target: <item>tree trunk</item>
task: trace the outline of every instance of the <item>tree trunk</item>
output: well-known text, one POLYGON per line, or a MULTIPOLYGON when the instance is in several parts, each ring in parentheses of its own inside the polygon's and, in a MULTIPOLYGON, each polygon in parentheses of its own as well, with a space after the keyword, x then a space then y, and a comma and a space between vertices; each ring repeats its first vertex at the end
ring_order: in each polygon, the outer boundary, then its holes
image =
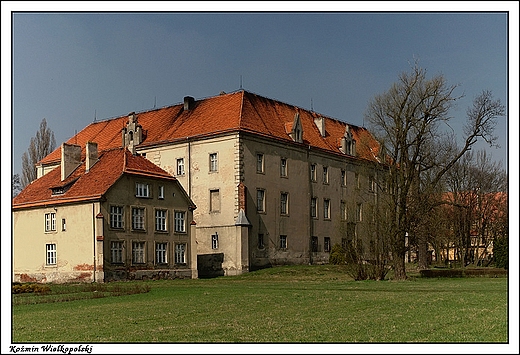
POLYGON ((419 269, 427 269, 429 268, 428 255, 428 248, 427 243, 424 236, 420 233, 417 240, 418 250, 418 265, 419 269))
POLYGON ((398 253, 394 252, 393 255, 394 276, 395 281, 396 280, 406 280, 407 278, 405 267, 405 260, 404 255, 397 255, 401 253, 398 253))

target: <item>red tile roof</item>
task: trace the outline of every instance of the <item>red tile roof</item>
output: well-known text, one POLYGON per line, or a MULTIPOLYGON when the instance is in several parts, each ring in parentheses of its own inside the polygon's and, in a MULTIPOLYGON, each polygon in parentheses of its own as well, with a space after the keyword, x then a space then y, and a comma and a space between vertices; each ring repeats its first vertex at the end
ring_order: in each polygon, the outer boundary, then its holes
MULTIPOLYGON (((144 130, 143 141, 138 147, 144 147, 186 139, 213 135, 226 132, 239 131, 256 134, 287 142, 292 142, 287 130, 291 128, 295 113, 299 112, 303 128, 303 144, 339 154, 340 141, 345 132, 346 123, 326 116, 291 105, 257 95, 240 89, 236 92, 225 94, 195 101, 194 108, 185 111, 183 104, 137 113, 138 121, 144 130), (324 138, 314 123, 314 119, 321 116, 325 119, 326 134, 324 138)), ((81 145, 83 157, 85 153, 84 147, 87 141, 97 141, 99 151, 122 146, 122 136, 121 131, 128 121, 128 115, 117 118, 91 123, 66 143, 81 145)), ((349 125, 353 136, 356 141, 357 157, 374 161, 380 145, 365 128, 349 125)), ((59 162, 61 156, 60 147, 39 162, 43 164, 53 164, 59 162)))
MULTIPOLYGON (((178 181, 162 169, 145 158, 140 156, 134 156, 126 149, 119 148, 106 150, 100 154, 99 159, 86 174, 85 169, 85 161, 65 179, 61 182, 61 170, 59 166, 30 184, 17 196, 13 199, 12 204, 13 210, 48 205, 53 205, 94 200, 100 199, 117 180, 124 174, 138 175, 174 181, 178 181), (62 194, 52 194, 52 188, 64 187, 66 192, 62 194)), ((192 201, 188 202, 194 206, 192 201)))

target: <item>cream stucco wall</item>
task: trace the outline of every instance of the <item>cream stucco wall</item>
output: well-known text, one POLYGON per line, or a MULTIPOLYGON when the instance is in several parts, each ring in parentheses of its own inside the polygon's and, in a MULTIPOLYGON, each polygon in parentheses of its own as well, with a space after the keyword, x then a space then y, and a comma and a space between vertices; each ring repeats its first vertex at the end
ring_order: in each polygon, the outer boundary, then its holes
POLYGON ((96 240, 94 221, 99 209, 99 203, 86 203, 88 204, 70 205, 38 209, 22 210, 13 212, 13 261, 14 281, 62 282, 71 281, 93 281, 94 269, 94 251, 96 240), (56 244, 57 265, 46 265, 46 244, 56 244), (56 213, 56 231, 45 232, 45 213, 56 213), (62 218, 66 223, 66 230, 62 229, 62 218))

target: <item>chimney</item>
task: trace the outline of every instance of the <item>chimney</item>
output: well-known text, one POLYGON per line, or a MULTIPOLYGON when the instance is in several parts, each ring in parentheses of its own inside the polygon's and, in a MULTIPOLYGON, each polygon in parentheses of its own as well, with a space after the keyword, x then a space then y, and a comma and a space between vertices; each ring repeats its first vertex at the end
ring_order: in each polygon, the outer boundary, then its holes
POLYGON ((315 117, 314 121, 322 137, 325 137, 326 133, 325 126, 325 119, 322 117, 320 116, 316 118, 315 117))
POLYGON ((86 163, 85 172, 89 172, 91 168, 98 160, 98 144, 94 142, 87 142, 86 147, 86 163))
POLYGON ((189 96, 185 96, 184 99, 184 111, 188 111, 194 108, 195 99, 193 97, 189 96))
POLYGON ((77 145, 68 144, 64 142, 61 147, 61 181, 64 181, 81 163, 81 147, 77 145))

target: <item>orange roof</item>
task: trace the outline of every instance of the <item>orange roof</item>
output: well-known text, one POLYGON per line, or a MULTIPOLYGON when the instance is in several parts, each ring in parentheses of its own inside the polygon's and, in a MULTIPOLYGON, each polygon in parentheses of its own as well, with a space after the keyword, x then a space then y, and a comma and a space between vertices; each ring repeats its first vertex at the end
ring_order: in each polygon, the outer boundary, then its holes
MULTIPOLYGON (((116 181, 124 174, 136 175, 178 181, 165 171, 142 156, 134 156, 126 149, 119 148, 104 151, 100 154, 99 159, 91 168, 89 172, 85 173, 85 161, 61 182, 61 170, 59 166, 31 183, 18 195, 13 199, 12 204, 13 209, 18 209, 49 205, 53 205, 94 200, 101 198, 116 181), (65 192, 61 194, 53 194, 52 190, 56 188, 64 188, 65 192)), ((195 205, 189 200, 191 205, 195 205)))
MULTIPOLYGON (((340 141, 345 132, 346 123, 338 120, 242 90, 216 96, 195 101, 195 108, 185 111, 183 103, 162 108, 137 113, 138 122, 143 128, 143 142, 137 147, 147 147, 189 138, 194 138, 235 131, 248 132, 287 142, 292 142, 287 130, 291 128, 295 113, 299 112, 303 130, 303 144, 340 154, 340 141), (325 118, 326 134, 324 138, 314 123, 316 117, 325 118)), ((80 145, 82 149, 82 156, 85 157, 85 144, 89 141, 97 141, 99 151, 120 147, 122 143, 122 130, 128 120, 128 115, 116 118, 92 123, 67 141, 67 143, 80 145)), ((349 125, 353 137, 356 141, 356 151, 358 157, 375 161, 380 145, 365 128, 349 125)), ((61 147, 58 148, 39 162, 43 164, 53 164, 59 162, 61 155, 61 147)))

